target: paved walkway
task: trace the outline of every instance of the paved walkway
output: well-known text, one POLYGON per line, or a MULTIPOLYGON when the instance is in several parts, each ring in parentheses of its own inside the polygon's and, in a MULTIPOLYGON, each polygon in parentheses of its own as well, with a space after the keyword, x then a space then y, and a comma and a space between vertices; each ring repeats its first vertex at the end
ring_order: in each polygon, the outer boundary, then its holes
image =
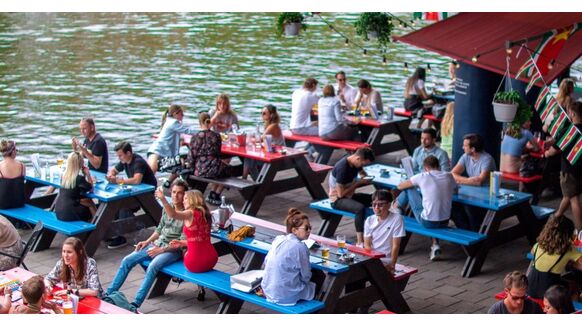
MULTIPOLYGON (((472 278, 462 278, 460 274, 466 256, 459 246, 443 242, 442 247, 443 255, 441 260, 434 262, 429 261, 430 239, 420 236, 413 236, 410 241, 403 256, 399 257, 399 262, 419 269, 418 273, 413 275, 403 294, 414 313, 486 313, 489 307, 495 302, 494 295, 502 289, 502 280, 506 273, 513 270, 525 271, 529 263, 524 256, 530 249, 525 237, 494 249, 490 252, 480 274, 472 278)), ((212 292, 207 292, 205 302, 196 300, 197 288, 189 283, 176 284, 171 283, 165 296, 146 300, 140 309, 143 313, 215 313, 219 301, 212 292)), ((289 207, 295 207, 306 212, 310 218, 316 232, 321 222, 317 212, 308 208, 311 199, 305 188, 280 195, 267 197, 257 217, 282 224, 289 207)), ((148 237, 152 230, 143 230, 128 236, 128 245, 120 249, 108 250, 103 242, 95 256, 104 290, 110 284, 122 258, 133 250, 132 245, 148 237)), ((64 240, 64 236, 57 236, 50 249, 28 255, 26 262, 30 270, 42 274, 48 273, 60 256, 60 246, 64 240)), ((143 278, 143 269, 134 268, 121 290, 132 300, 143 278)), ((342 233, 355 241, 355 232, 352 220, 343 218, 337 233, 342 233)), ((236 267, 233 257, 222 257, 217 265, 217 269, 233 273, 236 267)), ((236 191, 226 191, 227 198, 239 210, 242 205, 242 199, 236 191)), ((395 164, 399 158, 407 154, 403 152, 380 157, 378 161, 389 164, 395 164)), ((245 302, 241 313, 268 313, 269 311, 245 302)), ((557 208, 559 199, 548 200, 542 199, 539 205, 557 208)), ((370 314, 383 310, 383 304, 379 301, 370 309, 370 314)), ((332 163, 341 155, 336 152, 332 163)), ((513 218, 503 224, 518 221, 513 218)), ((22 235, 27 235, 29 231, 21 231, 22 235)), ((327 179, 324 184, 327 191, 327 179)), ((367 187, 371 193, 373 187, 367 187)))

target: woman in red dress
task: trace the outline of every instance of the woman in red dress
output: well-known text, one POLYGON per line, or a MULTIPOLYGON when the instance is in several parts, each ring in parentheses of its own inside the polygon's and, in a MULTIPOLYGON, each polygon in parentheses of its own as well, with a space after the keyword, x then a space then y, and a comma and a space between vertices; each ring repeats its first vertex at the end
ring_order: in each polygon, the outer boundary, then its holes
POLYGON ((192 272, 197 273, 205 272, 211 270, 217 262, 218 256, 216 251, 211 243, 210 231, 211 229, 212 218, 209 210, 200 191, 196 190, 187 191, 184 197, 184 211, 179 211, 173 208, 168 202, 159 188, 156 192, 156 196, 161 202, 168 216, 176 220, 184 221, 183 231, 187 240, 173 240, 168 244, 173 248, 178 248, 183 246, 187 246, 187 251, 184 257, 184 264, 187 269, 192 272))

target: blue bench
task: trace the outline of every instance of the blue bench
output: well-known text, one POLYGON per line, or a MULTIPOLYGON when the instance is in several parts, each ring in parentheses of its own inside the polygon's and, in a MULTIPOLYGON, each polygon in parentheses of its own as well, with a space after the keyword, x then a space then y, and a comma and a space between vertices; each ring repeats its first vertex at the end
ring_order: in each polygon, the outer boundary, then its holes
MULTIPOLYGON (((466 230, 453 227, 434 229, 428 229, 424 227, 413 218, 404 216, 404 227, 407 232, 448 241, 452 243, 468 246, 476 244, 486 239, 486 235, 466 230)), ((310 204, 310 207, 319 211, 352 218, 355 218, 355 214, 339 210, 332 208, 328 198, 310 204)), ((369 215, 372 209, 368 209, 368 213, 369 215)))
POLYGON ((550 215, 554 213, 556 211, 555 209, 543 207, 535 205, 531 205, 532 210, 534 214, 538 220, 544 220, 548 219, 550 215))
POLYGON ((0 209, 0 214, 4 215, 8 217, 29 223, 34 224, 38 223, 38 221, 42 221, 45 229, 57 232, 69 236, 73 236, 92 231, 96 229, 96 225, 83 221, 62 221, 57 218, 55 213, 27 204, 22 207, 10 209, 0 209))
MULTIPOLYGON (((282 313, 289 314, 303 314, 314 313, 324 308, 325 304, 323 302, 315 300, 307 301, 299 301, 295 306, 283 306, 269 302, 264 298, 252 293, 247 293, 230 288, 230 274, 216 270, 212 270, 204 273, 193 273, 188 271, 185 267, 182 261, 177 261, 165 267, 161 270, 164 274, 184 280, 204 287, 212 290, 220 294, 222 294, 272 310, 282 313)), ((152 262, 144 261, 141 265, 146 267, 152 262)))

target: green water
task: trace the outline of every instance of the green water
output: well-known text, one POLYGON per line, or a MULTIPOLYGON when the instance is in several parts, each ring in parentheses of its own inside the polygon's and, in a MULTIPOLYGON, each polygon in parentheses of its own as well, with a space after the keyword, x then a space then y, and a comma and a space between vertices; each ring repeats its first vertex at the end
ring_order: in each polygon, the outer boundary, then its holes
MULTIPOLYGON (((408 62, 412 70, 415 66, 430 63, 433 69, 427 80, 447 78, 447 59, 403 44, 394 44, 387 55, 387 65, 383 65, 380 55, 363 56, 361 50, 345 44, 345 40, 317 18, 308 20, 308 28, 301 37, 277 38, 274 32, 275 13, 48 13, 0 13, 0 136, 17 140, 21 159, 27 159, 31 153, 38 152, 42 157, 53 156, 59 151, 69 151, 71 136, 79 136, 78 125, 80 117, 89 116, 96 118, 98 131, 108 140, 110 154, 115 143, 128 139, 143 157, 152 140, 151 136, 159 130, 162 111, 172 102, 186 106, 186 124, 196 124, 195 112, 212 108, 217 93, 230 94, 232 105, 243 124, 251 125, 259 119, 259 109, 269 102, 279 107, 284 124, 289 123, 291 94, 308 75, 317 78, 321 85, 335 82, 334 75, 338 70, 345 70, 352 85, 360 78, 367 78, 381 92, 384 102, 400 106, 405 79, 411 73, 403 70, 403 63, 408 62)), ((354 37, 353 23, 358 14, 323 14, 336 28, 373 51, 375 45, 354 37)), ((395 35, 403 35, 411 30, 397 30, 395 35)), ((401 15, 410 20, 410 14, 401 15)))

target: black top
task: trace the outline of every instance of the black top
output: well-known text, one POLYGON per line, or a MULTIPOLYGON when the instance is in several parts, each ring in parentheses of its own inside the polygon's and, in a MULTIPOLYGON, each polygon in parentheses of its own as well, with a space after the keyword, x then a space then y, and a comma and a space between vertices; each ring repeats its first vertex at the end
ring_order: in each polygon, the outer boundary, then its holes
MULTIPOLYGON (((578 176, 582 176, 582 160, 577 161, 575 165, 571 165, 567 158, 570 152, 576 144, 578 140, 574 138, 570 143, 562 152, 561 157, 561 171, 565 173, 569 173, 574 174, 578 176)), ((559 141, 565 132, 566 134, 568 126, 565 126, 558 134, 555 139, 559 141)), ((578 130, 578 131, 582 132, 582 124, 574 124, 578 130)), ((559 149, 555 143, 553 146, 555 149, 559 149)))
POLYGON ((357 176, 360 169, 355 167, 350 166, 346 156, 337 162, 332 170, 332 174, 338 184, 345 185, 350 183, 354 181, 357 176))
POLYGON ((145 160, 139 155, 133 154, 132 160, 129 164, 125 164, 120 162, 116 164, 115 169, 119 172, 125 170, 126 174, 128 178, 132 178, 136 173, 140 173, 143 175, 142 179, 142 183, 148 184, 157 187, 157 180, 153 172, 145 160))
POLYGON ((78 175, 76 179, 75 187, 71 189, 61 187, 55 204, 55 212, 58 219, 65 221, 69 221, 88 220, 92 218, 88 208, 80 204, 80 199, 85 197, 81 194, 88 192, 92 189, 92 185, 86 181, 85 177, 78 175))
POLYGON ((7 209, 16 208, 24 206, 25 202, 24 189, 24 165, 22 164, 20 177, 10 178, 5 178, 0 170, 0 209, 7 209))
POLYGON ((90 150, 93 155, 97 156, 102 157, 100 168, 95 168, 89 161, 89 167, 91 170, 95 170, 103 173, 107 173, 108 167, 108 154, 107 145, 105 139, 97 132, 91 142, 88 138, 85 138, 83 145, 89 150, 90 150))
MULTIPOLYGON (((539 305, 535 302, 527 298, 524 301, 524 306, 521 314, 541 314, 543 313, 539 305)), ((503 300, 502 300, 492 305, 487 314, 511 314, 506 307, 503 300)))

